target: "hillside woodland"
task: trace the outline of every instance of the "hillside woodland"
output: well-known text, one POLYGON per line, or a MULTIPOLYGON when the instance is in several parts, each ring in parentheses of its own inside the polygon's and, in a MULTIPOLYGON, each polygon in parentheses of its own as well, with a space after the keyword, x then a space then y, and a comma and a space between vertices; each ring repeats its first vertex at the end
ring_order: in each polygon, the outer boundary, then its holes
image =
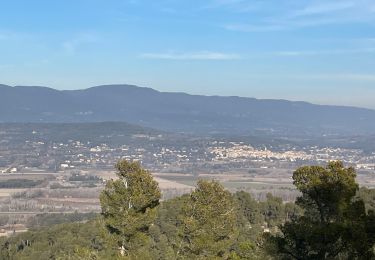
POLYGON ((301 192, 295 203, 285 203, 280 199, 269 194, 265 201, 256 201, 246 192, 230 193, 217 181, 199 181, 193 193, 161 202, 161 193, 150 172, 142 168, 139 163, 122 160, 116 166, 118 179, 108 181, 100 197, 102 212, 88 221, 61 224, 38 228, 0 240, 0 259, 8 260, 37 259, 191 259, 375 259, 375 191, 359 187, 355 180, 356 174, 354 168, 347 168, 340 162, 331 162, 326 167, 316 166, 301 167, 293 173, 294 186, 301 192))

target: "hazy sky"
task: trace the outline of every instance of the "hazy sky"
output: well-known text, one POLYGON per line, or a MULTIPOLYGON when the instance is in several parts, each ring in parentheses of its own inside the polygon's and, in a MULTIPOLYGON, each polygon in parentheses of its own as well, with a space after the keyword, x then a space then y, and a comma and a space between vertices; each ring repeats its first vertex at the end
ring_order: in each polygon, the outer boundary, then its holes
POLYGON ((0 7, 0 83, 12 85, 42 85, 60 89, 79 89, 101 84, 124 83, 150 87, 163 91, 181 91, 196 94, 247 96, 261 98, 280 98, 311 101, 316 103, 352 105, 375 108, 375 0, 175 0, 2 0, 0 7))

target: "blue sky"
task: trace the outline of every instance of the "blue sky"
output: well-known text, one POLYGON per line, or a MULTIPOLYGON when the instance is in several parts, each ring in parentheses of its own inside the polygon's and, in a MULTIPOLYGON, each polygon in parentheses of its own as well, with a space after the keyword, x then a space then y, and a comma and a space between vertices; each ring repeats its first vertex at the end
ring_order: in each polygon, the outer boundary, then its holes
POLYGON ((3 0, 0 9, 0 83, 12 85, 41 85, 61 89, 79 89, 101 84, 124 83, 150 87, 163 91, 180 91, 195 94, 222 95, 235 95, 262 98, 278 98, 309 101, 324 104, 352 105, 375 108, 375 0, 222 0, 126 0, 3 0))

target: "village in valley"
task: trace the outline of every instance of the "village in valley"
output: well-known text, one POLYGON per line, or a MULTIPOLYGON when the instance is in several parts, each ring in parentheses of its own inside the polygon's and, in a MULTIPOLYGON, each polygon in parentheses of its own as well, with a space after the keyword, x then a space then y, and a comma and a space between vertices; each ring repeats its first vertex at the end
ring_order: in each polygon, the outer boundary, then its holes
POLYGON ((109 133, 103 133, 87 138, 80 138, 77 134, 65 139, 49 129, 40 129, 21 126, 0 129, 0 236, 25 231, 40 221, 48 215, 65 213, 78 219, 100 212, 99 195, 105 186, 107 180, 116 178, 114 166, 120 159, 138 161, 153 174, 162 191, 162 199, 166 200, 192 191, 199 179, 217 179, 229 190, 233 192, 242 190, 251 193, 257 200, 264 200, 268 192, 287 201, 294 201, 299 194, 292 184, 292 174, 295 169, 304 165, 325 165, 328 161, 340 159, 348 166, 353 166, 358 172, 357 179, 361 186, 375 187, 375 153, 367 150, 344 147, 337 147, 302 145, 296 145, 286 142, 273 142, 265 143, 249 140, 242 141, 238 138, 222 137, 205 137, 171 134, 163 132, 141 132, 137 131, 109 133))

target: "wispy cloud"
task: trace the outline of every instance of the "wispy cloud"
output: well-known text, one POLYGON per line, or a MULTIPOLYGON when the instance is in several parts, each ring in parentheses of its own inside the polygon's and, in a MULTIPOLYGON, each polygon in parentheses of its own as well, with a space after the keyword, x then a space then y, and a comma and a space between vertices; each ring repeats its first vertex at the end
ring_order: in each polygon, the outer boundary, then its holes
POLYGON ((375 75, 373 74, 358 74, 348 73, 346 74, 322 74, 302 75, 290 75, 286 77, 288 77, 297 79, 312 80, 324 80, 345 81, 366 81, 375 82, 375 75))
POLYGON ((283 18, 282 19, 278 18, 277 19, 273 18, 265 22, 249 23, 236 23, 226 24, 222 27, 227 30, 233 31, 246 32, 266 32, 279 31, 290 30, 309 27, 314 27, 322 25, 333 24, 337 23, 339 21, 335 18, 331 17, 332 18, 318 18, 320 19, 312 18, 295 20, 291 20, 283 18))
POLYGON ((30 38, 30 35, 29 35, 25 33, 18 32, 12 31, 1 31, 0 29, 0 40, 17 40, 24 39, 28 37, 30 38))
POLYGON ((156 53, 143 53, 138 56, 141 58, 146 59, 169 60, 236 60, 240 59, 245 60, 249 59, 253 57, 262 57, 271 56, 291 58, 296 57, 321 56, 337 55, 354 54, 375 54, 375 47, 371 48, 364 48, 342 49, 320 50, 285 50, 266 52, 257 52, 241 54, 233 53, 211 52, 206 51, 198 52, 194 52, 178 53, 174 52, 156 53))
POLYGON ((179 14, 178 10, 174 8, 168 7, 162 7, 161 6, 160 11, 167 14, 179 14))
POLYGON ((93 34, 89 33, 83 33, 78 35, 62 43, 62 47, 65 54, 70 55, 74 55, 77 51, 79 49, 85 45, 91 43, 93 43, 97 41, 97 37, 93 34))
POLYGON ((334 2, 327 1, 323 3, 313 4, 311 4, 301 9, 292 12, 292 16, 296 17, 300 16, 319 15, 340 11, 352 8, 356 6, 356 3, 352 1, 341 2, 334 2))
POLYGON ((324 74, 320 73, 302 74, 276 74, 269 73, 265 74, 258 74, 246 75, 250 78, 261 79, 271 79, 269 78, 276 79, 306 81, 321 81, 325 82, 330 81, 339 82, 344 81, 344 82, 348 81, 357 82, 375 82, 375 74, 371 74, 349 73, 344 74, 336 73, 328 73, 324 74))
MULTIPOLYGON (((375 24, 375 15, 374 17, 375 4, 373 0, 348 0, 346 1, 332 0, 301 1, 287 1, 284 6, 277 5, 277 7, 265 6, 258 8, 257 13, 260 16, 253 16, 247 20, 252 22, 236 22, 228 23, 222 27, 233 31, 254 32, 258 32, 277 31, 319 26, 331 24, 364 23, 375 24)), ((238 3, 234 2, 232 6, 238 6, 238 3)), ((250 2, 245 0, 241 2, 250 2)), ((231 3, 227 2, 228 6, 231 3)))
POLYGON ((285 29, 285 27, 281 25, 272 24, 266 25, 262 25, 244 24, 228 24, 223 26, 223 28, 224 28, 231 31, 252 32, 262 32, 277 31, 285 29))
POLYGON ((267 7, 270 3, 267 3, 267 1, 253 0, 212 0, 202 7, 202 9, 213 9, 224 8, 238 13, 253 12, 267 7))
POLYGON ((162 53, 144 53, 140 55, 141 58, 152 59, 174 60, 233 60, 242 58, 237 54, 227 53, 215 52, 203 51, 201 52, 177 53, 172 52, 162 53))
POLYGON ((311 56, 326 55, 330 55, 351 54, 371 53, 375 53, 375 48, 364 48, 360 49, 345 49, 325 50, 319 50, 295 51, 280 51, 270 53, 273 54, 277 56, 290 56, 288 57, 295 56, 311 56))

